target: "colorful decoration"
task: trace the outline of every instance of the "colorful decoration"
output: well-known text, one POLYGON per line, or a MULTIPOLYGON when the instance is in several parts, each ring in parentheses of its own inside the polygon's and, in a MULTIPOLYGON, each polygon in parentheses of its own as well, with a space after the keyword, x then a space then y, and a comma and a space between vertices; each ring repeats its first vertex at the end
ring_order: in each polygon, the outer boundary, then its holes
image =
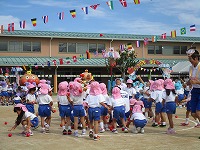
POLYGON ((32 83, 35 82, 37 84, 39 84, 39 80, 40 81, 38 77, 37 76, 37 75, 32 74, 30 71, 28 72, 21 77, 19 81, 19 83, 21 86, 25 85, 26 82, 32 83))
POLYGON ((158 65, 163 64, 161 62, 157 60, 152 59, 150 60, 142 60, 137 63, 133 68, 133 66, 128 68, 127 73, 132 74, 133 73, 143 66, 143 65, 148 64, 154 64, 160 66, 158 65))
POLYGON ((85 72, 81 73, 80 75, 81 79, 84 83, 88 84, 93 78, 92 74, 89 72, 88 71, 86 68, 85 72))

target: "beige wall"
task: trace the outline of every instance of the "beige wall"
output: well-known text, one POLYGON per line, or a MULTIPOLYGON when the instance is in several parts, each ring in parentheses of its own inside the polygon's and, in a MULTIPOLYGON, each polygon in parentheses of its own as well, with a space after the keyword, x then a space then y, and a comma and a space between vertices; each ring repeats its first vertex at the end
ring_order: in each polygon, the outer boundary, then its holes
MULTIPOLYGON (((75 55, 76 55, 78 58, 80 54, 66 53, 59 53, 59 42, 66 42, 85 43, 101 43, 106 45, 106 50, 108 50, 110 46, 115 48, 115 50, 119 50, 119 45, 122 44, 132 43, 137 55, 137 58, 142 58, 153 59, 151 58, 159 59, 157 58, 164 59, 185 59, 186 57, 187 56, 174 55, 174 56, 154 55, 148 55, 147 48, 147 46, 143 47, 143 42, 140 43, 140 48, 136 48, 135 41, 129 41, 105 40, 94 40, 90 39, 90 40, 79 39, 75 39, 53 38, 54 39, 48 38, 36 38, 16 37, 6 37, 0 36, 0 40, 11 41, 24 41, 41 42, 41 52, 36 52, 32 53, 30 52, 22 53, 4 52, 0 52, 1 57, 2 56, 13 56, 32 57, 71 57, 75 55), (50 44, 50 40, 51 42, 51 47, 50 44), (50 51, 51 48, 51 53, 50 51)), ((192 44, 192 42, 188 43, 165 42, 157 42, 155 43, 149 42, 150 45, 154 45, 171 46, 175 45, 178 46, 188 46, 188 49, 192 44)), ((198 48, 196 49, 200 49, 200 44, 193 44, 198 48)), ((102 57, 100 54, 98 57, 102 57)), ((83 57, 86 57, 86 53, 85 56, 83 57)))

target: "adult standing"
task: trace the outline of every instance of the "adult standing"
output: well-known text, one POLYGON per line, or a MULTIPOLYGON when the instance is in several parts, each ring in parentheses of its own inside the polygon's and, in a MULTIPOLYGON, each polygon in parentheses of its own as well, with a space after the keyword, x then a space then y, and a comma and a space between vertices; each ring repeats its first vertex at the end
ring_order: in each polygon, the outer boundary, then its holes
MULTIPOLYGON (((196 119, 200 120, 200 67, 199 56, 200 58, 199 52, 195 49, 191 48, 187 51, 188 59, 191 63, 192 64, 189 69, 189 78, 188 85, 192 85, 193 88, 191 92, 191 108, 192 116, 198 118, 196 119)), ((199 123, 194 127, 200 127, 200 123, 199 123)))

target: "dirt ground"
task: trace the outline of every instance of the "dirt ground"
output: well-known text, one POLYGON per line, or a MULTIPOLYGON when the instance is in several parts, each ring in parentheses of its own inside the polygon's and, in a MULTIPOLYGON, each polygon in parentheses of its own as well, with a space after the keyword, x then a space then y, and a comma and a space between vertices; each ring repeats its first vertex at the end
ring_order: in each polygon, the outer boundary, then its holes
MULTIPOLYGON (((78 138, 71 135, 62 135, 62 129, 60 126, 60 119, 58 111, 52 115, 52 123, 50 129, 50 133, 44 134, 40 133, 40 127, 33 131, 34 135, 30 137, 25 137, 20 134, 22 130, 21 126, 18 126, 12 133, 12 137, 8 137, 9 131, 7 130, 12 127, 17 116, 13 111, 13 105, 8 106, 0 106, 0 150, 16 150, 20 149, 37 150, 41 150, 45 149, 52 150, 70 149, 77 150, 95 150, 111 149, 124 150, 151 150, 155 149, 164 150, 179 150, 194 149, 192 150, 200 149, 199 142, 200 144, 200 139, 197 138, 200 136, 200 128, 194 128, 194 122, 191 117, 190 125, 186 127, 180 126, 180 123, 184 121, 185 115, 185 108, 177 108, 177 114, 178 118, 174 117, 175 127, 177 134, 173 135, 168 135, 164 132, 168 129, 167 128, 155 127, 157 128, 151 127, 152 122, 149 122, 145 128, 145 134, 134 134, 131 132, 132 128, 131 124, 129 133, 124 133, 118 128, 119 133, 114 135, 111 131, 107 131, 104 133, 100 133, 100 137, 101 137, 99 141, 95 141, 87 135, 78 138), (8 121, 7 125, 3 124, 8 121)), ((55 104, 56 110, 57 108, 56 102, 55 104)), ((81 129, 79 132, 81 133, 81 129)))

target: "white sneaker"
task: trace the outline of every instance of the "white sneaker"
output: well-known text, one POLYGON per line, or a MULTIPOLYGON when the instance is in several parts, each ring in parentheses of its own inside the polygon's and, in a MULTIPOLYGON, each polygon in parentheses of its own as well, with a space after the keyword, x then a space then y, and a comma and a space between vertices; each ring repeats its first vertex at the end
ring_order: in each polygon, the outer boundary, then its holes
POLYGON ((104 133, 105 131, 105 129, 101 128, 100 131, 100 133, 104 133))
POLYGON ((124 133, 128 133, 128 129, 126 127, 124 130, 124 133))
POLYGON ((45 134, 46 132, 45 128, 43 128, 40 130, 42 131, 40 132, 45 134))
POLYGON ((113 129, 112 131, 114 134, 118 134, 118 133, 117 129, 113 129))
POLYGON ((74 136, 76 137, 80 137, 79 136, 78 132, 74 132, 74 136))
POLYGON ((144 134, 144 128, 141 128, 140 131, 141 134, 144 134))
POLYGON ((138 132, 137 128, 135 126, 133 129, 133 133, 137 134, 138 132))
POLYGON ((86 130, 82 130, 82 135, 86 135, 86 130))

